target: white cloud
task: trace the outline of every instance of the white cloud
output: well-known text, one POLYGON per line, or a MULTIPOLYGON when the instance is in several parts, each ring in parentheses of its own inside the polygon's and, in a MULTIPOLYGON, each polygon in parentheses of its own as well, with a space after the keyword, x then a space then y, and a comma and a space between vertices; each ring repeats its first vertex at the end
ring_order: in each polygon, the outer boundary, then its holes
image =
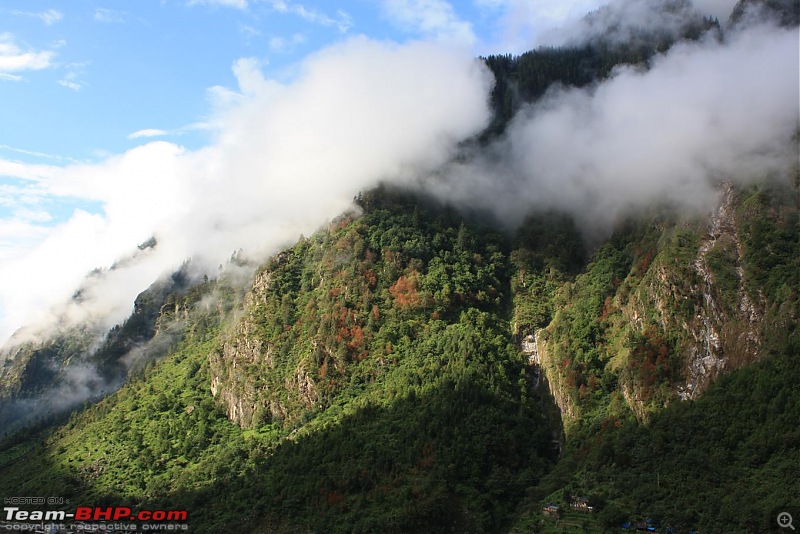
POLYGON ((51 214, 44 210, 40 209, 36 210, 25 207, 14 209, 13 217, 18 220, 21 221, 33 223, 45 223, 52 220, 51 214))
POLYGON ((60 66, 67 71, 57 82, 60 85, 77 92, 87 85, 86 81, 81 80, 81 77, 84 72, 87 63, 70 63, 60 66))
POLYGON ((268 46, 272 52, 290 52, 297 46, 307 41, 304 34, 300 33, 295 33, 288 37, 275 36, 269 39, 268 46))
POLYGON ((243 10, 248 8, 248 0, 189 0, 188 5, 214 5, 226 7, 230 7, 243 10))
POLYGON ((128 135, 128 139, 149 138, 163 136, 170 134, 168 131, 159 129, 143 129, 132 133, 128 135))
POLYGON ((17 44, 13 35, 9 33, 2 33, 0 36, 0 74, 6 74, 31 70, 38 70, 45 69, 52 66, 52 59, 55 53, 49 50, 37 51, 30 50, 26 51, 22 50, 17 44))
POLYGON ((680 39, 686 28, 694 24, 702 24, 706 14, 700 12, 689 2, 678 2, 665 4, 662 0, 615 0, 583 17, 566 28, 556 28, 544 31, 540 35, 539 41, 552 45, 577 45, 600 38, 620 43, 627 43, 638 36, 651 35, 680 39))
POLYGON ((67 158, 60 156, 43 152, 24 149, 10 146, 4 144, 0 144, 0 150, 3 150, 15 153, 33 157, 41 159, 53 160, 58 161, 75 161, 70 158, 67 158))
POLYGON ((270 0, 270 5, 275 12, 284 13, 290 13, 298 16, 308 22, 314 24, 331 27, 336 27, 340 32, 345 33, 353 26, 353 21, 351 16, 343 10, 337 10, 335 18, 316 9, 306 7, 302 4, 280 0, 270 0))
POLYGON ((51 25, 63 18, 63 14, 55 9, 50 9, 37 15, 46 25, 51 25))
POLYGON ((94 20, 98 22, 105 23, 125 23, 126 14, 120 11, 104 8, 96 8, 93 15, 94 20))
POLYGON ((486 45, 496 53, 512 53, 519 54, 543 44, 542 36, 559 29, 572 26, 577 21, 588 13, 608 3, 608 0, 572 0, 568 1, 556 0, 477 0, 476 4, 481 7, 501 11, 498 33, 495 37, 496 42, 486 45))
POLYGON ((51 177, 58 168, 53 166, 37 164, 28 164, 16 161, 8 160, 0 158, 0 176, 3 176, 25 180, 36 181, 45 180, 51 177))
POLYGON ((12 217, 13 218, 0 219, 0 260, 10 261, 16 258, 21 251, 29 251, 33 249, 45 239, 48 233, 48 229, 44 226, 27 220, 23 220, 12 217))
POLYGON ((389 18, 397 25, 407 30, 417 32, 427 37, 432 37, 442 40, 470 43, 474 42, 475 37, 470 23, 459 18, 451 4, 444 0, 384 0, 383 4, 384 10, 389 18))
POLYGON ((240 23, 239 28, 239 32, 247 39, 251 39, 260 36, 261 32, 257 29, 251 26, 240 23))
MULTIPOLYGON (((565 30, 575 36, 580 37, 581 21, 587 13, 609 6, 618 11, 621 6, 630 13, 641 11, 651 10, 664 2, 641 0, 630 2, 613 0, 473 0, 474 4, 482 9, 500 13, 500 21, 495 41, 486 45, 494 53, 522 53, 538 46, 563 44, 565 30)), ((690 10, 693 6, 703 15, 712 15, 724 23, 730 14, 737 0, 694 0, 690 3, 677 5, 684 11, 690 10)), ((637 23, 636 19, 628 19, 628 23, 637 23)), ((648 21, 640 17, 639 21, 648 21)))
POLYGON ((452 167, 441 193, 451 199, 490 208, 514 225, 534 207, 561 208, 573 214, 590 231, 605 233, 620 215, 661 202, 692 210, 706 209, 716 200, 716 185, 725 180, 745 183, 772 175, 779 176, 798 161, 798 145, 792 138, 797 131, 800 105, 797 81, 800 77, 796 27, 790 30, 763 27, 729 35, 724 44, 714 40, 676 45, 666 55, 656 58, 650 70, 620 68, 611 79, 591 89, 567 89, 553 92, 518 115, 510 125, 506 137, 490 147, 491 157, 452 167))
POLYGON ((82 89, 83 85, 79 83, 65 78, 65 79, 58 80, 58 84, 62 86, 77 92, 82 89))
POLYGON ((63 19, 64 14, 54 9, 50 9, 42 12, 39 12, 11 11, 11 14, 18 16, 25 16, 34 17, 40 19, 45 25, 50 26, 63 19))
POLYGON ((468 51, 420 42, 402 45, 353 38, 306 58, 294 82, 282 83, 265 79, 255 58, 242 58, 232 66, 240 86, 236 91, 227 88, 228 106, 214 120, 218 141, 202 150, 189 151, 164 141, 148 143, 100 163, 59 166, 36 166, 0 159, 0 173, 37 189, 33 198, 76 198, 101 204, 98 214, 77 210, 65 222, 41 228, 41 222, 15 220, 31 239, 19 249, 10 229, 5 246, 0 246, 0 278, 19 282, 0 290, 0 334, 4 339, 16 328, 36 317, 43 318, 83 283, 85 304, 68 312, 73 321, 91 314, 109 314, 110 321, 122 320, 130 311, 134 297, 164 271, 176 267, 189 256, 214 268, 240 247, 257 253, 274 252, 348 208, 354 195, 383 179, 412 180, 418 172, 435 169, 453 156, 460 141, 477 133, 488 123, 487 95, 491 85, 490 74, 468 51), (159 245, 125 266, 85 283, 84 276, 94 267, 107 267, 154 234, 159 245))

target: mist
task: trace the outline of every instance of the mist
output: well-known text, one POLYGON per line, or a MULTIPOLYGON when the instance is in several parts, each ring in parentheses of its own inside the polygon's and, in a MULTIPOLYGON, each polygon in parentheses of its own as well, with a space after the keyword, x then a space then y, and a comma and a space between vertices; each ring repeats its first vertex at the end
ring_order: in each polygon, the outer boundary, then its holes
MULTIPOLYGON (((357 192, 383 180, 403 183, 439 167, 452 158, 460 141, 481 131, 491 118, 486 99, 492 85, 491 73, 464 46, 410 41, 404 45, 355 37, 305 58, 292 82, 266 80, 256 59, 242 58, 233 65, 239 89, 212 87, 214 142, 195 152, 165 141, 147 143, 97 164, 58 166, 5 164, 2 172, 27 181, 34 189, 63 198, 75 197, 101 203, 101 214, 78 210, 65 222, 55 227, 36 247, 9 253, 0 266, 0 279, 11 281, 0 292, 0 339, 5 340, 19 327, 33 322, 41 327, 28 333, 40 338, 44 330, 97 320, 107 329, 130 315, 134 298, 154 280, 191 257, 195 273, 216 274, 217 267, 239 248, 261 258, 312 232, 348 208, 357 192), (158 244, 129 257, 131 249, 153 237, 158 244), (69 298, 79 286, 82 294, 79 302, 69 298), (95 267, 103 270, 100 276, 85 277, 95 267)), ((14 341, 32 337, 19 335, 14 341)))
POLYGON ((797 28, 785 29, 764 25, 729 33, 723 43, 710 36, 698 43, 680 43, 653 61, 649 69, 619 68, 609 80, 587 89, 553 88, 540 100, 519 112, 503 137, 465 163, 452 164, 433 179, 439 196, 463 204, 491 210, 512 228, 534 208, 555 208, 571 214, 586 232, 596 237, 606 236, 621 217, 661 204, 695 214, 714 208, 720 183, 727 181, 743 184, 767 178, 786 178, 798 161, 797 133, 799 116, 797 28))

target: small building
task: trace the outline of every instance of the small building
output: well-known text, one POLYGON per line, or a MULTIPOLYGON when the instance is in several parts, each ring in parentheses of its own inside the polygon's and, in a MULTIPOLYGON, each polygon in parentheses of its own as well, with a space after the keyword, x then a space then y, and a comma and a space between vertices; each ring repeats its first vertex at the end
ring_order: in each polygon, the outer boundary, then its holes
POLYGON ((548 506, 543 507, 543 513, 547 515, 553 516, 557 516, 559 511, 559 507, 558 506, 553 504, 546 505, 548 506))
POLYGON ((573 499, 570 503, 570 508, 574 510, 588 512, 594 512, 594 507, 589 504, 588 498, 584 497, 578 497, 573 499))

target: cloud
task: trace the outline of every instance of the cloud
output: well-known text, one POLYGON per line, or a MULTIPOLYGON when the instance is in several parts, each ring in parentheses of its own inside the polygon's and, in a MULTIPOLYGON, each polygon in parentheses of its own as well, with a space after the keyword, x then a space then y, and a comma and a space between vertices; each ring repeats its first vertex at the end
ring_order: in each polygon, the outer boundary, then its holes
POLYGON ((77 71, 71 70, 64 75, 57 83, 62 86, 77 92, 81 90, 86 84, 79 80, 80 75, 77 71))
POLYGON ((28 164, 17 161, 8 160, 0 158, 0 176, 32 181, 44 181, 52 177, 59 168, 54 166, 37 164, 28 164))
POLYGON ((552 28, 541 32, 538 41, 557 46, 570 45, 575 46, 600 39, 611 43, 624 44, 652 38, 678 40, 685 34, 686 28, 693 27, 703 27, 705 14, 696 9, 692 3, 686 0, 614 0, 565 27, 552 28))
POLYGON ((487 47, 503 53, 522 53, 538 46, 559 46, 568 41, 585 41, 615 21, 628 29, 638 26, 637 31, 644 29, 663 31, 673 29, 677 23, 686 22, 681 17, 687 14, 713 16, 724 22, 730 14, 737 0, 695 0, 691 1, 675 0, 572 0, 567 2, 556 0, 474 0, 475 5, 484 10, 500 14, 496 42, 487 47), (669 11, 664 8, 670 5, 678 11, 670 18, 669 11), (589 24, 586 17, 588 13, 594 13, 593 24, 589 24), (607 20, 607 25, 602 27, 602 20, 607 20))
POLYGON ((127 136, 129 140, 130 139, 147 138, 164 136, 169 134, 169 132, 165 130, 157 129, 143 129, 132 133, 127 136))
POLYGON ((63 19, 64 14, 54 9, 50 9, 42 12, 11 11, 11 15, 33 17, 41 20, 45 25, 50 26, 63 19))
POLYGON ((693 211, 708 209, 715 202, 718 183, 727 180, 744 183, 783 173, 798 161, 798 146, 792 139, 799 127, 798 68, 797 31, 762 26, 729 35, 724 44, 712 38, 700 43, 681 43, 656 60, 648 71, 625 67, 596 88, 555 90, 516 116, 503 139, 469 163, 453 165, 438 184, 439 194, 458 202, 492 209, 513 226, 533 207, 561 208, 573 214, 589 232, 605 234, 620 216, 661 202, 693 211))
POLYGON ((126 14, 120 11, 104 8, 96 8, 93 15, 94 20, 98 22, 105 23, 125 23, 126 14))
POLYGON ((548 44, 542 36, 561 28, 570 27, 588 13, 608 3, 608 0, 572 0, 568 2, 560 0, 476 0, 476 4, 481 8, 500 12, 499 21, 495 43, 485 45, 501 53, 512 53, 519 54, 541 45, 548 44))
POLYGON ((59 11, 52 9, 37 14, 37 17, 41 19, 46 25, 51 25, 63 18, 63 14, 59 11))
POLYGON ((288 37, 283 37, 277 36, 273 37, 269 40, 268 45, 271 51, 280 53, 292 51, 297 46, 306 42, 306 36, 301 33, 295 33, 288 37))
POLYGON ((0 144, 0 150, 4 150, 6 151, 33 157, 41 159, 53 160, 58 161, 75 161, 70 158, 65 158, 61 156, 56 155, 42 152, 18 148, 3 144, 0 144))
POLYGON ((96 164, 32 165, 0 159, 0 174, 51 199, 79 199, 100 204, 95 212, 78 209, 65 221, 48 226, 30 238, 39 241, 19 249, 12 243, 1 253, 0 278, 19 282, 0 290, 0 335, 7 337, 16 328, 33 320, 64 319, 63 303, 79 285, 85 286, 83 303, 66 314, 72 320, 104 316, 111 325, 129 315, 134 297, 159 276, 192 256, 195 269, 205 265, 212 272, 240 247, 256 254, 274 253, 303 233, 307 235, 350 206, 354 194, 385 179, 408 183, 419 173, 432 172, 454 156, 459 142, 478 133, 490 120, 486 99, 492 83, 488 70, 467 51, 436 44, 417 42, 401 45, 357 37, 310 55, 300 66, 296 80, 284 84, 264 77, 255 58, 242 58, 232 66, 240 87, 228 90, 228 103, 214 119, 216 142, 195 152, 164 141, 150 142, 96 164), (92 269, 108 267, 153 235, 158 245, 101 277, 85 278, 92 269))
POLYGON ((5 79, 19 79, 10 73, 32 70, 40 70, 48 68, 52 66, 52 59, 55 53, 49 50, 37 51, 30 50, 25 51, 20 48, 15 41, 13 34, 3 32, 0 36, 0 75, 5 75, 5 79))
POLYGON ((82 84, 66 79, 62 79, 57 81, 57 83, 62 86, 77 92, 78 91, 82 88, 82 84))
POLYGON ((62 86, 77 92, 81 90, 83 86, 81 83, 73 81, 67 78, 63 78, 65 79, 58 80, 57 83, 62 86))
POLYGON ((190 6, 195 5, 213 5, 225 7, 230 7, 238 9, 244 10, 248 8, 248 0, 189 0, 188 4, 186 4, 190 6))
POLYGON ((337 10, 335 18, 329 15, 313 8, 308 8, 301 4, 282 0, 270 0, 270 5, 273 10, 280 13, 291 13, 301 18, 310 23, 323 26, 336 27, 340 32, 345 33, 353 26, 353 21, 351 16, 343 10, 337 10))
POLYGON ((239 33, 247 39, 251 39, 260 36, 261 32, 257 29, 251 26, 239 23, 239 33))
POLYGON ((417 32, 427 37, 470 44, 476 40, 470 23, 459 18, 451 4, 444 0, 384 0, 383 7, 387 15, 395 24, 409 31, 417 32))

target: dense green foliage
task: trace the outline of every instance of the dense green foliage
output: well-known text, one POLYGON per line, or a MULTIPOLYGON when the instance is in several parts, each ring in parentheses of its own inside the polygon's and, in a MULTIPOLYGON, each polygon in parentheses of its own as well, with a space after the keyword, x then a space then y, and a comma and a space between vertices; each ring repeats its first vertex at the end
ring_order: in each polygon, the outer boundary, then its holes
MULTIPOLYGON (((627 520, 657 518, 662 525, 677 528, 679 532, 698 530, 702 532, 768 532, 773 525, 778 511, 800 507, 800 480, 797 476, 800 463, 800 434, 794 421, 800 416, 800 392, 796 386, 800 377, 799 353, 784 353, 724 376, 699 400, 675 403, 653 416, 648 425, 640 425, 632 416, 613 424, 603 423, 582 429, 571 437, 565 456, 536 492, 531 517, 538 517, 539 499, 564 503, 564 494, 586 495, 602 509, 590 519, 599 529, 613 529, 627 520)), ((529 518, 519 524, 540 524, 529 518)))
MULTIPOLYGON (((89 351, 89 336, 76 331, 5 365, 19 367, 1 385, 12 394, 58 380, 51 364, 91 351, 107 378, 122 380, 121 358, 148 342, 144 363, 117 392, 72 414, 64 426, 21 431, 0 444, 0 492, 4 495, 58 495, 89 505, 119 504, 139 508, 187 509, 193 532, 548 532, 613 531, 626 519, 658 518, 663 525, 714 532, 763 531, 774 507, 791 504, 800 489, 797 482, 800 350, 800 215, 797 176, 792 186, 769 182, 743 190, 727 189, 728 215, 711 236, 706 219, 682 217, 665 209, 619 224, 610 238, 590 247, 569 218, 559 213, 534 214, 512 235, 505 235, 435 202, 395 190, 379 189, 358 195, 359 214, 349 213, 262 264, 247 288, 236 282, 243 267, 236 255, 219 277, 191 286, 181 274, 141 294, 132 317, 108 335, 99 350, 89 351), (571 497, 587 496, 598 513, 568 511, 571 497), (548 502, 562 506, 560 522, 540 513, 548 502), (704 356, 718 365, 703 368, 704 356)), ((491 98, 497 118, 483 140, 501 133, 519 106, 542 96, 554 83, 585 88, 621 64, 641 65, 672 43, 669 37, 640 35, 636 46, 621 47, 600 38, 578 49, 542 49, 522 55, 485 58, 498 80, 491 98)), ((719 25, 708 18, 684 27, 684 37, 695 38, 719 25)))
POLYGON ((38 445, 27 441, 5 448, 2 491, 33 492, 47 483, 56 493, 94 503, 121 502, 136 506, 187 507, 197 531, 218 532, 224 524, 283 531, 314 527, 328 531, 494 531, 508 524, 518 499, 552 466, 551 432, 537 394, 532 391, 523 359, 513 345, 505 315, 510 306, 507 255, 503 238, 490 230, 471 226, 453 212, 401 194, 378 191, 362 196, 363 217, 346 217, 267 263, 260 275, 270 282, 245 303, 240 325, 257 318, 250 336, 267 341, 262 354, 271 354, 271 363, 251 362, 245 374, 258 385, 260 411, 244 429, 231 425, 207 390, 213 376, 222 376, 234 397, 247 391, 223 371, 239 354, 220 362, 220 355, 242 332, 235 326, 222 326, 226 299, 218 282, 196 287, 179 307, 195 299, 187 337, 178 350, 105 400, 73 417, 70 422, 38 445), (293 381, 299 367, 306 375, 303 381, 293 381), (314 389, 314 403, 300 402, 314 389))
POLYGON ((666 214, 624 224, 587 258, 581 237, 569 221, 554 214, 530 218, 512 239, 470 222, 448 208, 397 191, 375 190, 358 198, 363 214, 345 216, 264 264, 246 297, 226 275, 167 298, 158 322, 183 321, 183 340, 171 355, 147 366, 115 394, 78 413, 57 430, 17 434, 0 452, 0 491, 6 494, 52 493, 91 503, 188 509, 193 530, 211 532, 240 527, 266 532, 323 531, 397 532, 610 529, 626 518, 656 517, 674 526, 749 530, 763 523, 756 511, 784 504, 785 488, 792 488, 798 439, 788 422, 797 416, 796 380, 798 288, 792 268, 799 256, 795 191, 771 185, 733 195, 733 232, 719 236, 705 254, 709 282, 703 282, 695 269, 703 242, 702 225, 666 214), (737 314, 744 294, 763 300, 763 361, 723 377, 697 401, 675 401, 697 316, 709 312, 704 300, 733 303, 721 322, 747 327, 737 314), (534 332, 538 337, 541 368, 566 418, 561 423, 545 385, 533 386, 538 375, 513 341, 534 332), (588 495, 600 511, 592 515, 569 512, 559 525, 541 516, 541 505, 553 501, 565 507, 571 495, 588 495), (561 424, 568 430, 557 465, 552 440, 561 436, 561 424))

